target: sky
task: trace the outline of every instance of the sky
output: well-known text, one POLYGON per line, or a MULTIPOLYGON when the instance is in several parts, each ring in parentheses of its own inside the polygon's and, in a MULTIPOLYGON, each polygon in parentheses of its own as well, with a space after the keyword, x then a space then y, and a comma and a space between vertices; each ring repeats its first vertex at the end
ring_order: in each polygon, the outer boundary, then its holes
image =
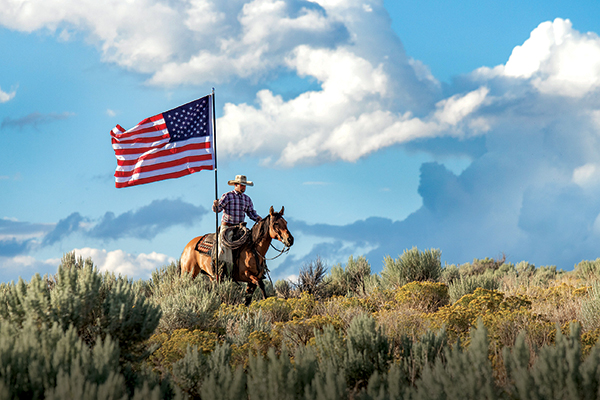
POLYGON ((227 181, 242 173, 255 184, 247 189, 260 216, 282 208, 295 242, 288 254, 269 262, 271 279, 294 279, 300 269, 319 258, 328 266, 345 265, 350 257, 366 256, 374 273, 381 272, 386 255, 397 259, 406 249, 441 249, 442 264, 460 264, 487 257, 571 270, 579 261, 600 258, 600 4, 596 1, 523 1, 239 0, 102 0, 0 0, 0 283, 56 272, 62 256, 73 251, 85 258, 91 257, 98 269, 140 279, 178 259, 188 240, 214 230, 217 216, 209 209, 215 196, 230 190, 227 181), (117 123, 128 130, 143 119, 209 94, 215 88, 218 172, 202 171, 185 177, 121 189, 113 184, 116 162, 109 135, 117 123))

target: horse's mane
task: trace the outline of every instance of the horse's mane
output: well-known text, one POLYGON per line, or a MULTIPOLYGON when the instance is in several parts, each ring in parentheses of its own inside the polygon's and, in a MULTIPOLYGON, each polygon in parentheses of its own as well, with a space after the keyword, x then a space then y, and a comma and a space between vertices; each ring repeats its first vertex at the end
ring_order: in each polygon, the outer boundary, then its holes
POLYGON ((252 240, 255 244, 256 243, 264 236, 268 234, 268 228, 269 224, 267 223, 267 219, 271 217, 270 213, 269 216, 268 216, 257 223, 253 226, 251 230, 252 240))
POLYGON ((251 230, 252 238, 252 242, 256 243, 263 237, 269 234, 268 230, 271 220, 269 219, 273 218, 276 220, 282 217, 281 213, 275 212, 276 213, 270 214, 259 222, 254 225, 251 230))

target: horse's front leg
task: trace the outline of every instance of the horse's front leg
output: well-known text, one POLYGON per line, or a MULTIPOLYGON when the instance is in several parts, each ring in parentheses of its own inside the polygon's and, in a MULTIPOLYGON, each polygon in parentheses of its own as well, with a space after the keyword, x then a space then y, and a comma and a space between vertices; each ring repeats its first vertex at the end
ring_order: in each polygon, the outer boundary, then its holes
POLYGON ((248 283, 247 286, 245 298, 245 306, 249 306, 252 300, 252 297, 257 287, 257 285, 253 283, 248 283))

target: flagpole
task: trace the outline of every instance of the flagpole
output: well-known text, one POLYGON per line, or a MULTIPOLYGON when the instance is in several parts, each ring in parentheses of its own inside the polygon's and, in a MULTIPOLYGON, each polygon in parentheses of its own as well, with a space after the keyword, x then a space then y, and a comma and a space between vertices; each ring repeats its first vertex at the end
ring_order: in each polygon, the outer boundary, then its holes
MULTIPOLYGON (((215 190, 215 201, 219 199, 217 172, 217 136, 216 132, 215 101, 215 90, 213 86, 212 91, 212 107, 213 129, 213 141, 214 163, 215 190)), ((218 275, 219 262, 218 264, 219 242, 219 214, 218 211, 215 215, 215 236, 216 244, 215 251, 216 249, 215 260, 215 271, 218 275)))

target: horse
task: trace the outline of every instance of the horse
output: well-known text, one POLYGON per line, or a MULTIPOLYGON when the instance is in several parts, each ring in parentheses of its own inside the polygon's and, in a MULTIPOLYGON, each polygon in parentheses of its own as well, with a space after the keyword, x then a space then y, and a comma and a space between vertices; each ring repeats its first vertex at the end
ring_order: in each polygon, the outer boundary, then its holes
MULTIPOLYGON (((254 292, 258 285, 265 299, 267 296, 263 280, 266 272, 265 256, 273 239, 279 240, 288 248, 293 245, 294 239, 287 227, 287 221, 283 218, 284 206, 280 212, 274 212, 273 206, 271 206, 267 217, 255 224, 251 229, 251 238, 239 250, 239 254, 232 272, 232 280, 236 282, 247 282, 245 303, 247 307, 250 303, 254 292)), ((198 236, 188 242, 183 251, 180 260, 180 273, 190 273, 193 279, 200 273, 207 275, 211 281, 219 282, 220 278, 219 274, 214 271, 211 255, 203 254, 196 250, 196 246, 202 236, 198 236)))

